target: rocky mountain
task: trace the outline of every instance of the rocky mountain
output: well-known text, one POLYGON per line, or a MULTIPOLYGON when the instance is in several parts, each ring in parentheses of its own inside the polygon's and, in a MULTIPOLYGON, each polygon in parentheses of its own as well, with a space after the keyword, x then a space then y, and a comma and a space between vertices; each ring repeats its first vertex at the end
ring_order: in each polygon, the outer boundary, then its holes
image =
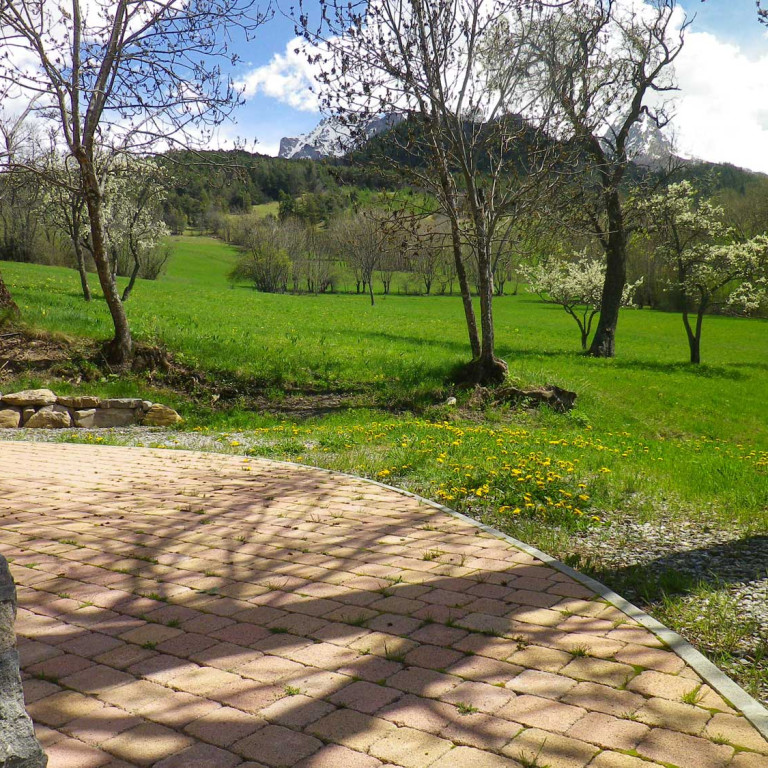
MULTIPOLYGON (((319 124, 311 131, 294 138, 286 137, 281 139, 278 157, 290 159, 318 159, 324 157, 339 157, 344 155, 352 149, 353 142, 349 131, 337 118, 328 117, 321 120, 319 124)), ((398 114, 378 116, 370 120, 364 129, 368 139, 394 126, 403 120, 403 116, 398 114)))
POLYGON ((674 144, 666 130, 660 128, 651 120, 643 118, 632 127, 629 134, 627 149, 630 158, 638 165, 651 168, 658 168, 666 165, 671 158, 676 156, 674 144))

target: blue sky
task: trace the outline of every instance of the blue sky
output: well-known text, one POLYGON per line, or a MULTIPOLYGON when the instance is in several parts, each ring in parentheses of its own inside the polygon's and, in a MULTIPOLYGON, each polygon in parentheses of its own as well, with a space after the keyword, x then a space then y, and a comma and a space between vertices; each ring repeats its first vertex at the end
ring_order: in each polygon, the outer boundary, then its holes
MULTIPOLYGON (((683 0, 679 3, 689 16, 696 14, 677 68, 681 91, 674 135, 681 153, 708 160, 729 162, 768 173, 768 28, 758 22, 754 0, 683 0)), ((223 135, 258 141, 255 149, 266 154, 276 154, 281 137, 297 135, 314 127, 322 116, 312 109, 312 100, 305 91, 312 74, 302 58, 292 53, 293 23, 278 12, 271 21, 257 32, 255 40, 237 47, 242 59, 235 76, 248 82, 247 101, 236 113, 236 124, 225 128, 223 135)))

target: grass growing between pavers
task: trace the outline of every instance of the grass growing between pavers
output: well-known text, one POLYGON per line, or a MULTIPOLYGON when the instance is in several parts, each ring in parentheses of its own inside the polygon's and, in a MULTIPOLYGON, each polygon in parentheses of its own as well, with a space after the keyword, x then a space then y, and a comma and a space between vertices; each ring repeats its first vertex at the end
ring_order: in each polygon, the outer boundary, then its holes
MULTIPOLYGON (((54 389, 117 396, 145 395, 180 409, 205 448, 264 456, 342 470, 412 490, 476 517, 593 574, 622 593, 640 592, 664 622, 684 632, 756 693, 768 690, 765 656, 766 641, 729 601, 728 586, 691 580, 673 571, 654 581, 643 567, 618 574, 579 553, 582 536, 598 537, 616 521, 658 523, 695 522, 703 528, 732 529, 745 539, 768 532, 768 421, 765 417, 768 322, 709 316, 705 318, 702 367, 687 365, 685 339, 678 315, 639 310, 622 313, 616 360, 595 360, 579 355, 575 324, 561 311, 529 295, 499 298, 496 304, 498 351, 509 363, 511 375, 520 383, 554 383, 579 393, 576 410, 565 415, 494 408, 469 413, 438 405, 449 395, 457 394, 461 404, 468 398, 446 383, 452 370, 468 356, 458 297, 379 296, 374 308, 358 295, 284 296, 260 294, 245 286, 231 286, 225 277, 236 257, 236 250, 210 238, 177 238, 166 276, 156 282, 141 281, 127 307, 138 339, 165 344, 184 363, 258 382, 269 399, 279 403, 291 389, 303 393, 354 393, 359 407, 309 419, 280 418, 249 411, 247 400, 212 406, 200 398, 190 404, 181 393, 152 389, 143 378, 102 377, 88 383, 56 382, 54 389), (734 644, 713 627, 726 619, 743 640, 734 644), (398 414, 379 407, 396 404, 398 414)), ((108 338, 110 325, 103 301, 81 302, 74 271, 4 263, 3 272, 28 324, 48 331, 108 338)), ((41 376, 2 382, 2 390, 47 383, 41 376)), ((119 437, 81 435, 66 439, 122 441, 119 437)), ((156 441, 173 448, 173 435, 156 441)))

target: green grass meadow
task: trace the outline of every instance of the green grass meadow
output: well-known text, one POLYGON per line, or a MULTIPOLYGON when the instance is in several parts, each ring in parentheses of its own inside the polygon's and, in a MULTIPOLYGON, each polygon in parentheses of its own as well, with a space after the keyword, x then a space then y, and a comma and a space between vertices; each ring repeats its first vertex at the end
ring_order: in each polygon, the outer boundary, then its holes
MULTIPOLYGON (((211 238, 174 238, 174 255, 162 280, 141 282, 126 307, 137 339, 160 341, 192 363, 209 370, 232 371, 270 385, 328 391, 363 388, 386 392, 441 394, 452 369, 468 359, 468 347, 461 306, 457 297, 378 296, 373 308, 366 297, 346 294, 310 296, 260 294, 246 285, 231 287, 226 276, 236 257, 235 249, 211 238)), ((559 308, 526 294, 496 299, 497 351, 510 365, 511 375, 523 383, 554 383, 579 392, 578 414, 607 428, 628 430, 650 437, 702 437, 735 440, 768 447, 768 421, 765 417, 764 400, 768 358, 768 323, 764 321, 713 316, 705 319, 702 366, 689 366, 682 323, 677 315, 643 310, 624 310, 618 333, 617 358, 601 361, 580 355, 574 322, 559 308)), ((49 330, 108 339, 110 320, 103 301, 81 302, 76 273, 65 269, 8 263, 2 269, 28 324, 49 330)))
MULTIPOLYGON (((568 414, 494 407, 471 411, 439 405, 452 394, 465 406, 472 393, 457 391, 448 383, 453 370, 469 358, 459 297, 377 296, 373 307, 365 295, 264 295, 245 285, 232 286, 226 278, 238 255, 235 249, 210 237, 174 237, 174 251, 165 275, 157 281, 139 281, 126 307, 137 339, 165 345, 180 360, 210 373, 256 381, 276 404, 290 393, 344 395, 355 406, 308 418, 267 416, 248 408, 248 402, 212 405, 169 390, 156 394, 183 412, 186 429, 208 434, 217 450, 285 459, 352 472, 422 493, 492 524, 567 561, 587 567, 579 558, 578 538, 619 521, 693 521, 709 528, 734 530, 741 539, 768 533, 768 321, 714 316, 705 318, 701 366, 691 366, 680 316, 647 310, 623 310, 618 330, 616 359, 598 360, 581 355, 577 327, 563 311, 526 293, 495 300, 497 351, 509 364, 511 378, 522 384, 555 384, 578 392, 577 407, 568 414)), ((75 336, 110 338, 110 320, 103 300, 83 303, 74 270, 3 262, 2 272, 28 326, 75 336)), ((685 596, 659 609, 667 621, 707 649, 727 668, 735 650, 726 657, 709 630, 690 628, 691 611, 705 615, 711 600, 705 596, 689 610, 685 596)), ((108 377, 77 388, 101 394, 153 392, 145 379, 108 377)), ((41 377, 22 377, 1 387, 43 384, 41 377)), ((768 690, 768 671, 749 684, 752 691, 768 690)), ((592 571, 611 584, 611 575, 592 562, 592 571)), ((62 393, 75 385, 57 380, 54 384, 62 393)))

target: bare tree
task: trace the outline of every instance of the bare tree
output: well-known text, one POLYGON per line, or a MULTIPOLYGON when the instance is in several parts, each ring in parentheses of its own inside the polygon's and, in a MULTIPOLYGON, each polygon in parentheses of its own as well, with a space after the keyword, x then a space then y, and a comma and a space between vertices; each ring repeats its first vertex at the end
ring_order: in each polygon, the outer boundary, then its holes
POLYGON ((79 190, 79 172, 69 158, 62 158, 53 147, 46 161, 46 173, 50 178, 61 177, 61 183, 48 184, 45 189, 46 217, 48 225, 68 239, 72 246, 75 258, 75 265, 80 278, 83 297, 86 302, 91 301, 91 295, 86 266, 87 235, 88 225, 85 209, 85 201, 79 190))
MULTIPOLYGON (((526 67, 500 68, 492 52, 511 17, 534 12, 545 3, 522 0, 374 0, 360 5, 342 0, 321 0, 322 22, 317 30, 303 11, 297 22, 309 45, 308 53, 321 69, 319 78, 322 107, 343 122, 353 138, 366 138, 371 118, 400 113, 407 119, 388 133, 379 158, 398 166, 420 188, 432 193, 450 224, 451 242, 473 359, 465 373, 471 380, 487 383, 504 379, 508 365, 496 357, 493 312, 492 250, 499 222, 530 205, 552 144, 535 140, 528 126, 507 111, 508 97, 526 67), (473 260, 480 293, 480 324, 476 319, 468 277, 467 252, 473 260)), ((521 46, 509 54, 519 61, 526 49, 521 46)))
POLYGON ((370 212, 350 214, 337 217, 331 221, 329 228, 329 237, 334 244, 341 259, 345 261, 362 283, 363 287, 367 286, 371 305, 375 304, 373 288, 373 273, 380 266, 386 238, 384 226, 377 216, 370 212))
POLYGON ((420 220, 417 230, 407 239, 407 265, 410 271, 418 276, 426 295, 430 295, 445 260, 446 251, 449 246, 449 230, 433 217, 420 220))
MULTIPOLYGON (((532 48, 534 64, 529 71, 531 88, 549 118, 550 129, 560 140, 570 142, 575 151, 574 172, 567 175, 568 195, 605 253, 606 269, 598 323, 589 351, 593 356, 612 357, 615 353, 615 335, 626 277, 627 247, 629 230, 622 186, 632 158, 630 141, 632 129, 642 118, 663 129, 672 117, 665 95, 675 89, 672 66, 682 49, 688 21, 676 30, 676 0, 650 0, 640 4, 615 0, 575 0, 566 12, 543 14, 526 33, 524 43, 532 48)), ((513 37, 507 47, 509 54, 517 50, 521 41, 513 37)))
POLYGON ((104 176, 96 158, 99 152, 146 152, 170 142, 189 142, 196 130, 204 136, 230 113, 240 99, 230 80, 223 75, 220 61, 232 58, 227 45, 232 25, 251 33, 264 19, 264 14, 249 14, 254 0, 88 0, 67 0, 62 4, 41 0, 0 1, 0 98, 37 97, 33 111, 56 126, 61 140, 80 169, 79 185, 88 214, 92 251, 101 287, 111 314, 115 333, 105 352, 111 361, 122 366, 131 359, 133 344, 127 317, 109 264, 104 218, 104 176))

